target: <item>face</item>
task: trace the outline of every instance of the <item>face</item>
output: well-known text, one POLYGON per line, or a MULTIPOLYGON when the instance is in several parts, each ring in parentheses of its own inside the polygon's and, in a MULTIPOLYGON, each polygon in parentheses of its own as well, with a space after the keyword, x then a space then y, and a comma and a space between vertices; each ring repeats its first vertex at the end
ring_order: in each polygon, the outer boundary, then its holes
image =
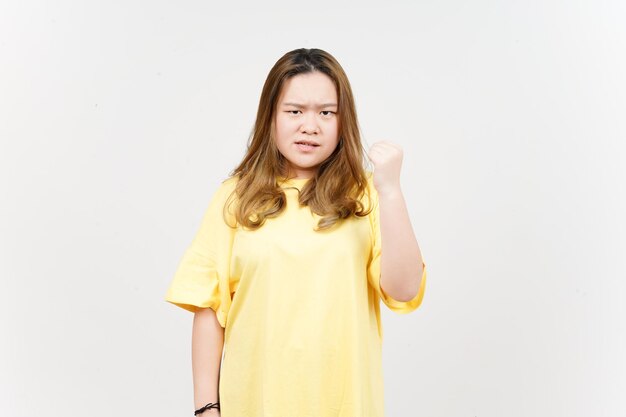
POLYGON ((300 178, 310 178, 314 176, 322 162, 326 160, 334 151, 338 143, 338 119, 337 115, 338 107, 336 88, 331 78, 318 71, 300 74, 289 78, 283 83, 282 90, 278 100, 275 117, 275 136, 276 144, 280 152, 286 159, 290 171, 284 175, 300 178), (309 143, 313 146, 302 144, 302 142, 309 143))

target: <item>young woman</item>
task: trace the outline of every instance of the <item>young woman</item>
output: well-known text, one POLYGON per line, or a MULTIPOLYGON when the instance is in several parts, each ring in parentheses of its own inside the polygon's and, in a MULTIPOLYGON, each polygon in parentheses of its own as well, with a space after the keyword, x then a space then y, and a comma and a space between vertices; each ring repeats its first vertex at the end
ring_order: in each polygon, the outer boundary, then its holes
POLYGON ((270 71, 262 91, 255 125, 244 159, 214 193, 197 234, 183 256, 166 295, 166 301, 195 313, 192 338, 192 361, 196 415, 234 417, 383 417, 382 329, 379 304, 381 299, 392 311, 404 314, 415 310, 422 301, 426 279, 425 265, 411 226, 399 181, 402 152, 397 145, 384 141, 374 144, 366 155, 374 166, 373 172, 364 170, 365 160, 352 92, 346 74, 333 56, 320 49, 297 49, 282 56, 270 71))

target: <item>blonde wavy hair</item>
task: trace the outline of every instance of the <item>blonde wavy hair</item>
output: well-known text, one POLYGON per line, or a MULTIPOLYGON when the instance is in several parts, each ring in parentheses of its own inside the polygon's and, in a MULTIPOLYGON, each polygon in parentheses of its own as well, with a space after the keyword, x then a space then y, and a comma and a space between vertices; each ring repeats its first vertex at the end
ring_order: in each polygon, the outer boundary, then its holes
MULTIPOLYGON (((278 216, 286 208, 287 198, 276 177, 285 177, 288 163, 275 144, 275 115, 278 100, 285 80, 296 75, 318 71, 330 77, 335 84, 338 100, 338 130, 339 140, 335 151, 320 165, 316 174, 301 190, 298 197, 300 205, 305 205, 321 217, 315 229, 317 231, 330 228, 338 222, 353 215, 361 217, 368 215, 372 209, 370 203, 366 212, 360 200, 367 189, 367 173, 364 167, 367 163, 360 133, 352 90, 345 72, 334 57, 321 49, 309 49, 301 48, 286 53, 274 64, 265 81, 260 98, 255 124, 248 141, 246 154, 238 166, 229 173, 229 178, 238 177, 234 191, 238 203, 233 213, 237 222, 248 229, 256 229, 262 226, 266 219, 278 216)), ((227 207, 233 202, 231 193, 227 207)))

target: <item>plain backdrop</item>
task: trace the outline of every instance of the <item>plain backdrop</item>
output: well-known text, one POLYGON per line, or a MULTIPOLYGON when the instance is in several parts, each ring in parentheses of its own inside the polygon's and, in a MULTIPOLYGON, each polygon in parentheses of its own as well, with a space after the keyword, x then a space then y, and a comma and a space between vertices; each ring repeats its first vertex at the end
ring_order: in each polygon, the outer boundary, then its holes
POLYGON ((327 50, 339 60, 351 81, 366 149, 383 138, 404 148, 401 184, 429 274, 423 305, 408 316, 393 313, 381 304, 385 331, 383 355, 387 417, 626 416, 625 233, 626 5, 621 1, 471 1, 357 2, 66 1, 0 1, 0 416, 63 416, 192 415, 191 342, 192 314, 163 301, 167 287, 215 189, 244 155, 265 76, 279 57, 294 48, 313 47, 327 50))

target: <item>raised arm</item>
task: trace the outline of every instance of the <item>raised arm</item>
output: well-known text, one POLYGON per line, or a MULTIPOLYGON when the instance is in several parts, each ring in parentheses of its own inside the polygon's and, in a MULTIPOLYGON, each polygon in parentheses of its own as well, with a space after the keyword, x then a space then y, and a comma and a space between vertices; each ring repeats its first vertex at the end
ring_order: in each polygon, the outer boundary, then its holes
POLYGON ((373 180, 379 201, 380 226, 382 245, 380 285, 388 295, 399 301, 408 301, 417 296, 425 273, 423 258, 412 227, 408 211, 400 185, 400 174, 403 155, 403 151, 399 145, 386 141, 378 141, 370 149, 368 155, 374 166, 373 180))

